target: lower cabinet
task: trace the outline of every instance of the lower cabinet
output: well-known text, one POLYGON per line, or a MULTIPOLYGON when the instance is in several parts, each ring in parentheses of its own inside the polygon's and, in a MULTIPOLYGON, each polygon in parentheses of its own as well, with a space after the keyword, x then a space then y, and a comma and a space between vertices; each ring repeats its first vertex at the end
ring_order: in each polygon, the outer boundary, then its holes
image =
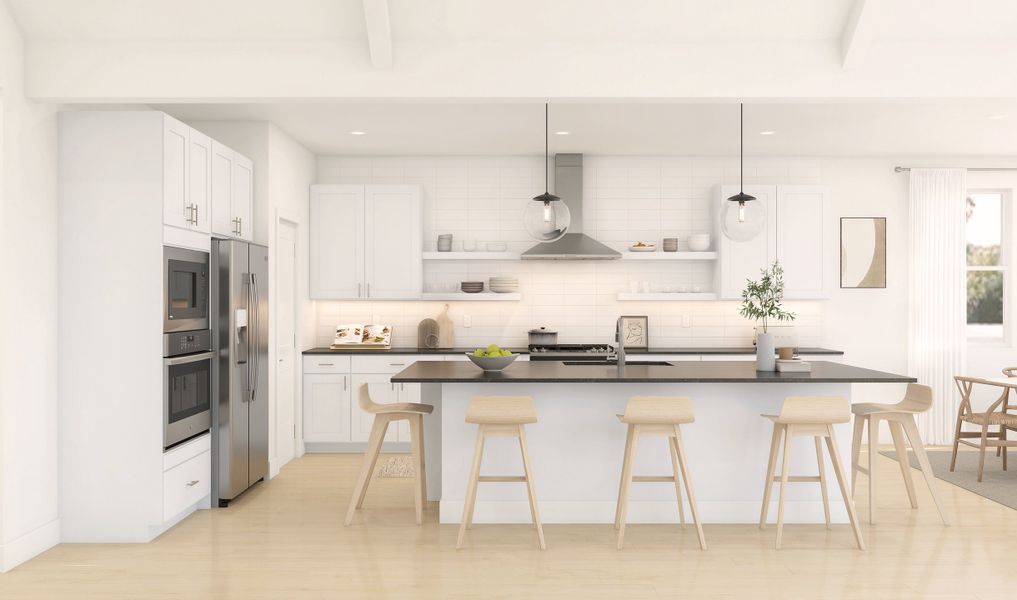
POLYGON ((303 377, 303 435, 305 442, 341 442, 350 440, 351 424, 351 393, 352 387, 349 373, 305 373, 303 377))
POLYGON ((211 435, 207 434, 172 449, 164 454, 163 495, 163 520, 168 521, 211 494, 211 435))

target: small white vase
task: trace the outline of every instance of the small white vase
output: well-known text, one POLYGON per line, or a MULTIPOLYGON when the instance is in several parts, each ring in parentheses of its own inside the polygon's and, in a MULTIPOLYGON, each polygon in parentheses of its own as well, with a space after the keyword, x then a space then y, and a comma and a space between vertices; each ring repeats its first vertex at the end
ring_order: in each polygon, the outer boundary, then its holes
POLYGON ((757 335, 756 344, 756 371, 776 371, 775 354, 775 344, 774 335, 770 333, 761 333, 757 335))

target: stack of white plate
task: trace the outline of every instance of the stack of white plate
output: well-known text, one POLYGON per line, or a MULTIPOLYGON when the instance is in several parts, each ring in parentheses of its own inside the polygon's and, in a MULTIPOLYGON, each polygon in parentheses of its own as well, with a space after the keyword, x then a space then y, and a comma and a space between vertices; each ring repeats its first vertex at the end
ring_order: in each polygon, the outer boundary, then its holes
POLYGON ((499 276, 489 278, 489 291, 497 293, 513 293, 518 291, 518 279, 514 277, 499 276))

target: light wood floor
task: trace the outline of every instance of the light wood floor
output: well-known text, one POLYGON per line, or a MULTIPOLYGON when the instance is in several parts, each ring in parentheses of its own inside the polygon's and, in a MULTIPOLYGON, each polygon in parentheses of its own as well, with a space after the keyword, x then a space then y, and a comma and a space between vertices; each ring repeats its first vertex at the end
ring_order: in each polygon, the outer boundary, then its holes
MULTIPOLYGON (((860 599, 1014 599, 1017 595, 1017 512, 937 480, 955 525, 944 528, 916 472, 920 509, 910 511, 896 464, 880 456, 879 524, 862 526, 870 550, 857 552, 847 526, 786 525, 783 551, 774 551, 774 527, 761 532, 753 525, 705 525, 710 550, 700 552, 694 530, 665 525, 631 525, 623 552, 615 550, 615 532, 610 525, 545 525, 548 551, 538 552, 528 526, 476 526, 462 551, 455 551, 456 525, 439 526, 432 506, 422 528, 414 525, 410 479, 374 479, 364 509, 351 528, 341 526, 358 463, 357 455, 308 455, 289 464, 276 479, 251 491, 227 511, 201 511, 148 545, 62 545, 0 577, 0 598, 5 600, 123 598, 241 599, 368 598, 458 599, 561 598, 638 600, 643 598, 860 599)), ((860 477, 859 512, 864 518, 866 491, 860 477)))

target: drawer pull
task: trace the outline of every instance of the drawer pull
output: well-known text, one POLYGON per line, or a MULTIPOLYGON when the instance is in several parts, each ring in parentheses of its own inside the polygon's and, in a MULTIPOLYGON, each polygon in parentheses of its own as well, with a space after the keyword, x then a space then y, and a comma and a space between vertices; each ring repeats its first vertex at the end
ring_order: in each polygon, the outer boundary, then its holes
POLYGON ((187 484, 185 484, 189 487, 192 487, 199 483, 200 480, 194 480, 187 482, 187 484))
POLYGON ((334 363, 319 363, 318 366, 334 366, 334 363))
POLYGON ((389 363, 389 366, 405 366, 405 363, 389 363))

